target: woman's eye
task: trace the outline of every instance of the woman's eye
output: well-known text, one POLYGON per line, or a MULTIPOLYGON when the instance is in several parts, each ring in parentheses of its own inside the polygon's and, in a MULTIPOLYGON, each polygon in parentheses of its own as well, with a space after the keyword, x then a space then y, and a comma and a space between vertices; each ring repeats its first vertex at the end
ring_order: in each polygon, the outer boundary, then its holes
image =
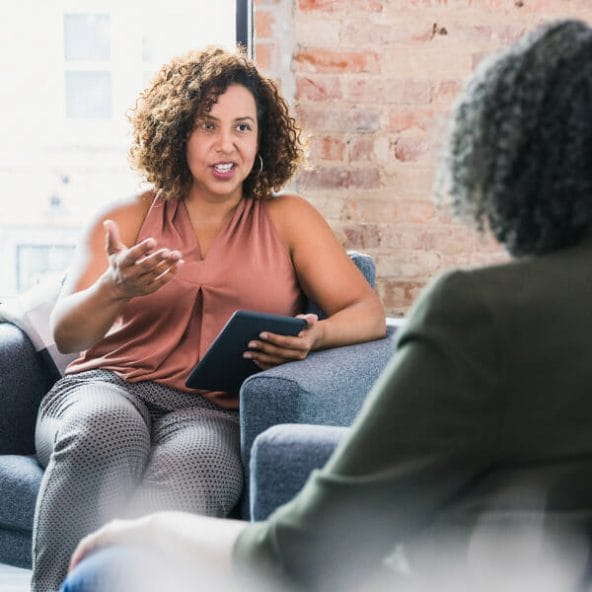
POLYGON ((200 128, 204 130, 213 130, 214 128, 215 127, 213 122, 209 121, 204 121, 200 124, 200 128))
POLYGON ((240 123, 237 125, 237 129, 242 132, 249 131, 252 129, 249 123, 240 123))

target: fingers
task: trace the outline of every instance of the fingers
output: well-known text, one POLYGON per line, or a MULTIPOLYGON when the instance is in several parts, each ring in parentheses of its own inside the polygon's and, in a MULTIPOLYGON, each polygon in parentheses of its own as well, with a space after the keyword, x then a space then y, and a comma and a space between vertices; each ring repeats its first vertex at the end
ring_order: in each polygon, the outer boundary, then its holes
POLYGON ((87 556, 98 549, 118 542, 120 543, 133 542, 146 539, 145 532, 145 525, 148 521, 148 517, 132 520, 115 519, 111 521, 94 532, 82 538, 71 557, 68 570, 71 571, 87 556))
POLYGON ((118 225, 112 220, 108 219, 103 222, 103 226, 105 230, 105 247, 108 255, 114 254, 126 249, 126 245, 121 240, 118 225))
POLYGON ((92 552, 105 545, 107 543, 101 539, 103 539, 103 531, 105 527, 82 538, 71 557, 68 568, 68 572, 72 571, 82 560, 92 552))
POLYGON ((310 351, 315 340, 315 327, 318 320, 317 315, 298 315, 307 321, 308 327, 302 331, 298 336, 289 336, 276 334, 268 332, 264 332, 259 335, 259 339, 250 341, 248 344, 249 350, 244 353, 243 357, 250 359, 261 369, 266 369, 286 362, 305 359, 310 351))
POLYGON ((149 294, 159 289, 174 277, 182 260, 182 255, 179 251, 163 248, 155 250, 157 242, 152 238, 147 238, 129 248, 122 242, 117 224, 111 220, 104 220, 105 234, 105 247, 109 258, 110 274, 118 293, 125 297, 130 297, 149 294))
POLYGON ((86 544, 86 538, 83 538, 75 550, 70 560, 68 568, 68 572, 71 572, 89 553, 94 547, 86 544))

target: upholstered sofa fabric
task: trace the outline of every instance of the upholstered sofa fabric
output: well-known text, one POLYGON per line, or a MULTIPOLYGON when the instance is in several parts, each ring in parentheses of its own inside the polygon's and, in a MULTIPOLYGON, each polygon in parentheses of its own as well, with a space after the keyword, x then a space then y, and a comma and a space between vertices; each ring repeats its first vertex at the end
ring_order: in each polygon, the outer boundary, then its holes
POLYGON ((256 437, 251 451, 250 468, 250 500, 251 520, 256 521, 265 520, 276 508, 292 499, 301 489, 312 471, 323 467, 339 443, 345 436, 349 428, 343 427, 297 424, 281 424, 269 428, 256 437))

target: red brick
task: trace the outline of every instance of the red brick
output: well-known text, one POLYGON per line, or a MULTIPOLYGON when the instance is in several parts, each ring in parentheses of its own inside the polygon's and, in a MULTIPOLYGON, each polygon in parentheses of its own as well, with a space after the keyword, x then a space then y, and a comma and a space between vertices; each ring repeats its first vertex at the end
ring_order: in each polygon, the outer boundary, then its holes
POLYGON ((377 276, 377 291, 385 307, 387 314, 399 316, 405 314, 424 288, 427 280, 421 281, 402 281, 398 279, 385 278, 377 276))
POLYGON ((441 263, 441 256, 435 251, 415 251, 395 250, 391 249, 386 252, 380 252, 376 251, 374 255, 377 270, 384 274, 394 273, 398 279, 421 279, 427 275, 437 273, 441 263))
POLYGON ((264 38, 272 38, 273 26, 275 22, 274 14, 268 10, 256 10, 254 13, 254 34, 257 39, 260 40, 264 38))
POLYGON ((270 72, 272 68, 272 52, 273 46, 268 44, 257 43, 255 46, 254 57, 256 64, 265 72, 270 72))
POLYGON ((318 11, 331 12, 344 11, 361 10, 369 12, 382 12, 383 6, 383 2, 379 0, 298 0, 298 9, 304 11, 318 11))
POLYGON ((331 99, 338 99, 342 98, 340 79, 334 76, 318 76, 314 77, 299 77, 297 80, 296 90, 298 98, 316 101, 323 101, 331 99))
POLYGON ((319 166, 309 170, 305 170, 299 173, 297 179, 297 184, 298 188, 307 189, 374 189, 379 188, 381 183, 379 170, 375 167, 356 168, 339 166, 333 167, 327 167, 319 166))
POLYGON ((433 220, 435 213, 435 205, 433 200, 400 200, 398 204, 398 209, 399 219, 404 220, 413 224, 427 224, 433 220))
POLYGON ((348 144, 349 144, 348 154, 350 162, 373 161, 375 157, 374 144, 374 140, 373 136, 363 135, 351 139, 348 144))
POLYGON ((425 135, 415 135, 413 136, 402 136, 397 139, 394 144, 394 155, 396 159, 402 162, 419 161, 425 158, 430 152, 431 147, 429 142, 425 135))
POLYGON ((398 216, 398 205, 397 201, 391 198, 387 199, 383 198, 375 197, 376 192, 373 192, 369 197, 349 197, 344 200, 343 208, 341 214, 342 219, 346 222, 371 223, 382 223, 390 224, 396 220, 398 216))
POLYGON ((341 104, 320 107, 315 104, 308 104, 298 103, 297 108, 298 118, 301 124, 308 133, 329 132, 356 133, 368 133, 377 131, 380 127, 380 116, 375 110, 354 108, 341 104))
POLYGON ((431 109, 407 107, 402 107, 391 110, 386 127, 386 131, 395 132, 400 132, 412 129, 428 130, 431 127, 435 112, 431 109))
POLYGON ((360 249, 364 250, 379 247, 381 243, 382 233, 381 225, 375 224, 356 224, 348 225, 346 224, 342 226, 342 231, 346 238, 346 243, 344 246, 349 249, 360 249))
POLYGON ((433 24, 426 24, 425 19, 417 22, 405 22, 405 26, 400 26, 391 22, 382 23, 365 19, 357 19, 354 21, 347 22, 343 27, 341 38, 342 43, 346 46, 371 46, 399 43, 410 43, 423 42, 433 37, 433 24))
POLYGON ((432 98, 433 102, 443 102, 451 105, 456 99, 464 87, 464 81, 460 80, 445 80, 439 82, 434 90, 433 96, 432 98))
POLYGON ((320 49, 302 49, 295 54, 294 59, 296 70, 302 72, 335 72, 358 73, 364 72, 375 73, 379 71, 378 62, 378 58, 374 52, 364 51, 360 52, 356 51, 344 51, 318 48, 320 49))
POLYGON ((319 160, 340 161, 344 161, 346 143, 341 136, 324 136, 320 137, 315 135, 309 142, 310 161, 315 162, 319 160))
POLYGON ((418 105, 430 103, 432 96, 432 83, 428 81, 390 79, 382 77, 369 77, 352 80, 346 86, 344 92, 344 99, 361 103, 386 103, 418 105))

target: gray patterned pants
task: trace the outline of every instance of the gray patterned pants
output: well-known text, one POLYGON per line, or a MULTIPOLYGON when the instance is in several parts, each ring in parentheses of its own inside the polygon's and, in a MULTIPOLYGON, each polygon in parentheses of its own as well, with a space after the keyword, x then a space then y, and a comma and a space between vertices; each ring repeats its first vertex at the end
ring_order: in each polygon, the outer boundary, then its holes
POLYGON ((70 556, 81 538, 112 518, 137 516, 158 510, 179 510, 214 516, 226 516, 238 501, 242 488, 242 467, 240 461, 238 412, 219 408, 203 398, 151 382, 127 383, 109 370, 94 370, 62 378, 44 398, 39 409, 36 431, 37 458, 46 469, 37 501, 33 537, 33 592, 56 592, 65 576, 70 556))

